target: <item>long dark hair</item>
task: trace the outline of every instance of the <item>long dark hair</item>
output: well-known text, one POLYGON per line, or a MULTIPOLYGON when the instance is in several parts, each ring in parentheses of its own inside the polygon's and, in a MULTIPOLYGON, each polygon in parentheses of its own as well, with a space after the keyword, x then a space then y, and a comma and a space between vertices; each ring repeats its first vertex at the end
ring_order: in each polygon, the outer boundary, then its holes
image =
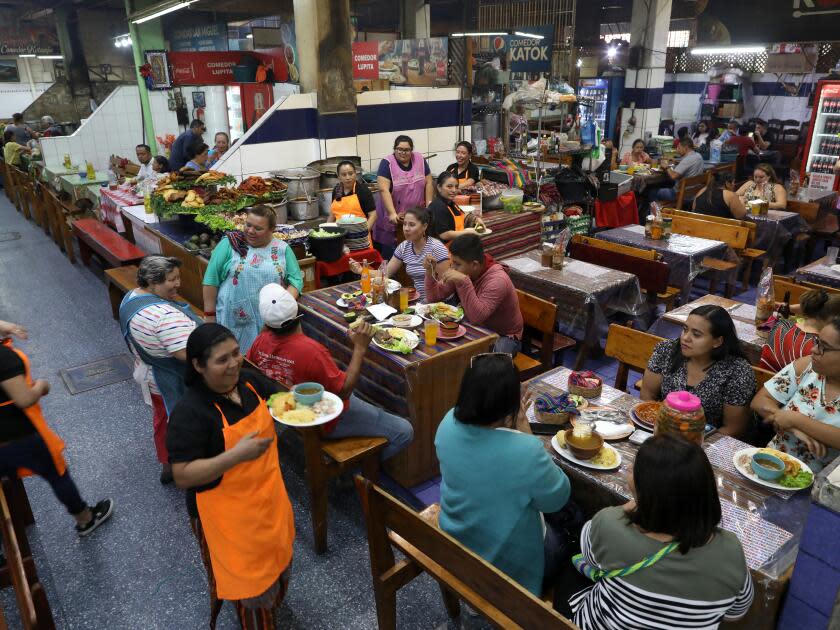
POLYGON ((720 501, 711 464, 700 446, 685 439, 664 433, 646 441, 640 447, 635 459, 633 470, 633 478, 636 491, 636 508, 627 513, 628 520, 644 531, 671 535, 679 545, 679 551, 684 554, 693 548, 704 546, 716 530, 722 517, 720 501))
POLYGON ((206 323, 194 328, 188 339, 186 349, 186 360, 185 382, 187 386, 193 386, 203 383, 203 376, 194 368, 193 359, 197 360, 198 365, 205 366, 215 346, 229 339, 235 339, 234 335, 228 328, 216 323, 206 323))
MULTIPOLYGON (((744 358, 744 354, 741 348, 734 324, 728 311, 720 306, 712 305, 703 305, 692 310, 688 316, 696 315, 702 317, 708 321, 711 329, 710 333, 715 338, 723 338, 723 343, 718 347, 713 349, 711 353, 712 360, 716 362, 728 357, 744 358)), ((670 367, 672 372, 679 370, 685 360, 681 351, 680 344, 676 343, 672 351, 670 367)))
POLYGON ((707 203, 712 204, 713 196, 717 190, 725 189, 726 183, 735 183, 735 178, 732 173, 727 171, 728 172, 722 172, 716 173, 707 186, 706 191, 704 195, 707 203))
POLYGON ((486 426, 491 425, 505 418, 519 413, 520 405, 520 386, 518 372, 509 355, 492 354, 476 357, 471 365, 464 373, 454 413, 457 420, 465 424, 486 426))
POLYGON ((171 171, 171 166, 170 168, 169 160, 165 156, 159 155, 153 158, 155 162, 161 166, 161 173, 167 173, 171 171))

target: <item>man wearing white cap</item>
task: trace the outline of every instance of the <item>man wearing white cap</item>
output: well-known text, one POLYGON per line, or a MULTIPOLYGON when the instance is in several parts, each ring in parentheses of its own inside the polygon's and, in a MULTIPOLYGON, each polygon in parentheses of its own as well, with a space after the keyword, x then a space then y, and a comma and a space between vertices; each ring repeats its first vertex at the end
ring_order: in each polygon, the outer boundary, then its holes
POLYGON ((323 426, 325 437, 337 439, 352 436, 380 436, 389 439, 389 444, 382 452, 382 459, 386 460, 404 449, 413 440, 413 427, 408 421, 362 400, 352 393, 359 378, 362 362, 374 332, 371 324, 363 323, 347 331, 353 345, 353 353, 346 372, 340 370, 326 348, 316 341, 304 335, 301 329, 297 300, 279 284, 273 283, 262 287, 259 296, 259 310, 266 327, 251 345, 247 358, 269 376, 289 386, 304 382, 317 382, 344 400, 344 411, 338 419, 323 426))

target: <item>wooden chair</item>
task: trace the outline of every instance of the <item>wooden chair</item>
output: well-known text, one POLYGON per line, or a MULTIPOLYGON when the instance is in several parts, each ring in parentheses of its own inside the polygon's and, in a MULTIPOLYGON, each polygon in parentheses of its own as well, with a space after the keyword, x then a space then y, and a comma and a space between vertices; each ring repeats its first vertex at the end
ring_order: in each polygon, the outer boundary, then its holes
POLYGON ((735 162, 730 163, 721 165, 713 167, 707 171, 710 173, 709 178, 709 182, 715 176, 720 173, 730 172, 733 177, 736 177, 737 173, 737 166, 735 162))
POLYGON ((665 339, 652 334, 616 324, 611 324, 608 332, 605 355, 618 360, 618 368, 613 386, 620 391, 627 391, 627 384, 630 368, 643 374, 656 345, 665 339))
POLYGON ((7 195, 10 201, 20 213, 22 211, 20 203, 18 177, 18 169, 4 162, 6 170, 6 176, 4 180, 7 184, 7 195))
POLYGON ((398 590, 422 573, 427 573, 439 583, 448 615, 455 620, 460 614, 460 600, 463 600, 497 627, 511 629, 549 628, 571 630, 578 627, 553 609, 551 604, 541 600, 440 529, 435 522, 434 515, 428 513, 426 518, 403 505, 370 481, 357 476, 356 484, 365 514, 374 593, 379 630, 394 630, 396 626, 396 595, 398 590), (394 547, 403 555, 398 562, 394 554, 394 547))
POLYGON ((52 231, 55 242, 65 253, 72 264, 75 264, 75 250, 73 237, 70 223, 73 216, 81 213, 77 209, 64 205, 52 190, 47 190, 47 207, 50 214, 53 227, 52 231))
POLYGON ((798 257, 797 265, 800 259, 810 260, 817 245, 822 242, 831 241, 835 238, 835 233, 821 230, 817 224, 819 217, 820 205, 816 203, 789 199, 786 208, 788 212, 797 212, 812 230, 808 233, 801 233, 796 236, 796 242, 804 244, 802 252, 802 256, 798 257))
POLYGON ((520 379, 524 381, 550 369, 553 367, 555 352, 574 345, 575 341, 556 332, 557 304, 517 289, 517 294, 520 310, 524 323, 524 329, 522 350, 514 358, 514 363, 519 371, 520 379), (534 359, 530 354, 532 337, 539 340, 539 360, 534 359), (557 340, 561 342, 558 347, 557 340))
POLYGON ((792 304, 800 303, 802 294, 809 290, 818 289, 824 290, 830 295, 840 295, 840 289, 824 285, 806 282, 797 282, 792 279, 781 276, 774 276, 774 299, 778 302, 783 302, 785 293, 790 293, 790 299, 792 304))
POLYGON ((6 564, 0 567, 0 589, 9 585, 13 587, 24 630, 53 630, 55 625, 45 590, 39 580, 29 544, 25 532, 27 515, 31 523, 31 513, 27 500, 25 505, 28 515, 17 509, 21 504, 13 499, 14 492, 22 492, 25 499, 25 491, 19 479, 3 479, 0 489, 0 533, 6 558, 6 564))
POLYGON ((765 383, 774 377, 775 373, 765 369, 755 366, 751 366, 757 383, 757 387, 756 391, 761 391, 765 383))
POLYGON ((17 207, 27 220, 32 220, 27 193, 26 184, 27 180, 27 176, 23 171, 16 167, 12 167, 14 179, 15 179, 15 187, 17 194, 17 207))
POLYGON ((700 175, 689 177, 683 177, 679 179, 677 191, 676 206, 679 209, 683 209, 686 202, 691 202, 698 191, 707 185, 710 177, 710 171, 707 171, 700 175))

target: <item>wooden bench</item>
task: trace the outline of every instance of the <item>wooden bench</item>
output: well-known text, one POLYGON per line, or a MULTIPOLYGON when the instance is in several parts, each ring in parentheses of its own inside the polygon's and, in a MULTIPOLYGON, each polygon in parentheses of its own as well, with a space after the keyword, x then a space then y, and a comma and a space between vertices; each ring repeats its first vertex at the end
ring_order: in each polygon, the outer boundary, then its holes
MULTIPOLYGON (((137 279, 138 266, 134 265, 118 267, 105 270, 105 280, 114 319, 119 319, 119 308, 123 298, 129 292, 138 288, 137 279)), ((204 312, 178 294, 175 299, 182 302, 187 302, 193 312, 201 318, 204 312)))
POLYGON ((374 593, 379 630, 394 630, 396 626, 396 595, 398 590, 422 573, 426 573, 438 582, 449 617, 456 620, 460 613, 460 600, 464 601, 497 627, 508 629, 556 628, 573 630, 578 627, 554 609, 551 604, 541 600, 436 526, 436 515, 432 509, 425 516, 414 512, 367 479, 357 476, 355 480, 365 514, 374 593), (394 547, 405 557, 395 560, 394 547))
POLYGON ((551 302, 517 289, 518 302, 524 325, 522 344, 522 350, 514 358, 514 362, 519 372, 520 380, 524 381, 552 368, 555 360, 555 354, 575 344, 574 340, 556 332, 557 305, 551 302), (539 361, 531 356, 531 345, 539 349, 539 361))
POLYGON ((0 588, 13 587, 23 626, 26 630, 53 630, 55 625, 45 590, 39 580, 25 530, 28 519, 31 523, 31 511, 20 479, 3 478, 0 488, 0 533, 6 558, 6 564, 0 568, 0 588))
POLYGON ((96 219, 79 219, 73 223, 72 230, 79 243, 82 261, 86 264, 90 263, 91 255, 95 253, 106 262, 108 266, 113 267, 136 264, 147 254, 126 239, 96 219))
POLYGON ((627 384, 630 368, 643 374, 656 345, 665 339, 652 334, 616 324, 612 324, 609 328, 605 350, 606 355, 619 361, 614 383, 614 387, 622 392, 627 392, 627 384))

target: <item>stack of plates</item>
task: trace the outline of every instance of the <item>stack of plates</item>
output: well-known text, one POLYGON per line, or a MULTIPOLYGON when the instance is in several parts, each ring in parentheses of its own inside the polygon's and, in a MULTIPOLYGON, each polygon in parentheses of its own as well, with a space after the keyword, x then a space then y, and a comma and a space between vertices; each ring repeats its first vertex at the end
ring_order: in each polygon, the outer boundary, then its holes
POLYGON ((366 220, 361 217, 348 216, 350 217, 343 217, 337 224, 345 229, 345 245, 352 251, 358 251, 368 249, 370 246, 369 234, 366 220))

